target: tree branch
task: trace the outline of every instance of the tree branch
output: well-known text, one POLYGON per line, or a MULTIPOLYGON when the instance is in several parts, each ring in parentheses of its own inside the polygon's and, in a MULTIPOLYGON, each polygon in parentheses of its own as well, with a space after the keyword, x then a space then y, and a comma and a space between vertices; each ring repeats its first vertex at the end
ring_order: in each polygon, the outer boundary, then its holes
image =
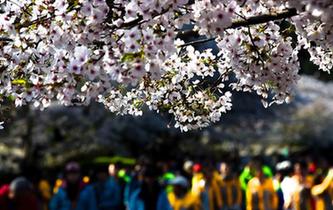
MULTIPOLYGON (((119 28, 132 28, 138 25, 140 25, 145 22, 150 21, 147 19, 145 19, 141 16, 139 16, 139 17, 131 21, 122 23, 119 28)), ((170 7, 169 7, 165 9, 160 13, 152 15, 152 19, 159 16, 164 14, 167 13, 170 9, 170 7)))
POLYGON ((31 21, 25 22, 20 25, 18 25, 18 29, 20 29, 28 27, 35 24, 40 24, 52 19, 53 18, 56 16, 54 14, 48 17, 46 16, 41 17, 31 21))
POLYGON ((9 38, 5 37, 0 37, 0 42, 12 42, 13 40, 9 38))
MULTIPOLYGON (((280 13, 274 14, 266 14, 258 16, 250 17, 244 20, 240 20, 233 22, 231 26, 226 29, 245 27, 258 24, 265 23, 270 21, 274 21, 292 17, 298 15, 296 9, 292 8, 280 13)), ((139 16, 138 18, 128 22, 123 23, 119 28, 131 28, 137 25, 141 24, 148 20, 144 20, 142 16, 139 16)), ((33 24, 38 24, 51 19, 55 16, 53 15, 49 17, 42 17, 32 21, 24 23, 23 24, 18 27, 20 28, 27 27, 33 24)), ((199 35, 197 31, 190 30, 188 31, 184 31, 180 32, 177 34, 177 38, 184 39, 189 36, 194 37, 199 36, 199 35)), ((214 40, 217 37, 212 37, 214 38, 209 38, 190 42, 186 43, 180 47, 196 44, 207 42, 214 40)), ((14 40, 4 37, 0 37, 0 41, 5 42, 10 42, 14 40)), ((167 12, 169 8, 165 10, 160 14, 157 14, 153 15, 153 18, 163 14, 167 12)))
POLYGON ((213 41, 217 38, 215 37, 211 37, 213 38, 207 38, 193 41, 185 43, 185 44, 178 46, 181 47, 185 47, 191 45, 197 44, 204 43, 211 41, 213 41))
POLYGON ((236 28, 241 27, 254 25, 264 23, 271 21, 274 21, 283 19, 290 18, 294 16, 298 15, 297 10, 293 8, 280 13, 274 14, 266 14, 258 16, 251 17, 246 19, 246 20, 237 21, 235 22, 229 27, 227 28, 236 28))
MULTIPOLYGON (((266 14, 258 16, 250 17, 244 20, 239 20, 232 23, 233 24, 226 29, 233 29, 241 27, 245 27, 269 22, 270 21, 274 21, 293 17, 297 15, 298 15, 297 10, 293 8, 280 13, 274 14, 266 14)), ((189 36, 199 36, 198 32, 197 31, 189 30, 189 31, 178 32, 177 38, 184 39, 189 36)))

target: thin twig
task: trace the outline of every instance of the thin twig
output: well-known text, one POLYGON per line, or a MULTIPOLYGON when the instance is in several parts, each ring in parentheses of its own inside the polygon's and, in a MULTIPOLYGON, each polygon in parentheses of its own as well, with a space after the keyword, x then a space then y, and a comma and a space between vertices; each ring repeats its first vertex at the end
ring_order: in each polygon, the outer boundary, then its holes
POLYGON ((185 47, 191 45, 197 44, 204 43, 208 42, 213 41, 217 38, 215 37, 211 38, 209 38, 197 40, 185 43, 185 44, 178 46, 181 47, 185 47))
POLYGON ((258 56, 258 58, 262 63, 264 67, 264 63, 265 63, 263 59, 262 60, 262 56, 256 44, 255 43, 254 39, 251 32, 250 26, 246 27, 248 28, 248 31, 249 35, 248 33, 251 42, 254 48, 254 49, 258 56))

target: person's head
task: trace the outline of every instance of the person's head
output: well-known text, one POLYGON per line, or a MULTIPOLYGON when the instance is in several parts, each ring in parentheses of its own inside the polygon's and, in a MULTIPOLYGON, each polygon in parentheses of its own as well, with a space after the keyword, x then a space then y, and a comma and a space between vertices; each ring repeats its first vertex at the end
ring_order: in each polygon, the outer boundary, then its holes
POLYGON ((220 171, 221 175, 226 176, 230 174, 230 168, 229 164, 225 162, 221 162, 219 168, 219 173, 220 171))
POLYGON ((33 191, 33 187, 31 183, 24 177, 18 177, 11 182, 9 186, 9 197, 10 199, 14 199, 18 198, 23 197, 26 195, 31 194, 33 191))
POLYGON ((202 168, 203 168, 201 164, 199 163, 195 163, 192 167, 193 174, 194 173, 198 173, 202 172, 202 168))
POLYGON ((65 169, 65 180, 70 184, 78 183, 80 179, 80 165, 76 162, 72 161, 72 162, 67 163, 65 169))
POLYGON ((103 182, 107 180, 109 175, 108 172, 108 166, 102 165, 97 167, 95 172, 96 180, 96 181, 101 182, 103 182))
POLYGON ((146 190, 148 189, 152 189, 157 186, 158 181, 157 180, 158 175, 156 169, 153 165, 147 165, 142 167, 138 174, 137 180, 138 180, 141 186, 141 191, 144 193, 151 190, 146 190))
POLYGON ((112 163, 110 165, 109 163, 108 171, 110 176, 111 176, 115 177, 117 174, 117 168, 116 164, 112 163))
POLYGON ((207 183, 209 183, 213 180, 214 176, 214 167, 210 165, 205 165, 202 170, 204 177, 207 183))
POLYGON ((185 161, 183 165, 183 169, 187 174, 191 175, 193 172, 193 162, 189 160, 188 160, 186 161, 185 161))
POLYGON ((264 177, 263 169, 263 165, 262 165, 261 161, 254 161, 252 167, 252 169, 251 169, 253 172, 255 177, 262 178, 264 177))
POLYGON ((278 179, 282 180, 284 177, 289 175, 292 167, 291 162, 287 160, 280 162, 276 164, 276 176, 274 176, 278 179))
POLYGON ((301 162, 296 162, 294 165, 294 174, 296 175, 305 176, 307 172, 307 164, 304 162, 303 162, 299 161, 301 162))

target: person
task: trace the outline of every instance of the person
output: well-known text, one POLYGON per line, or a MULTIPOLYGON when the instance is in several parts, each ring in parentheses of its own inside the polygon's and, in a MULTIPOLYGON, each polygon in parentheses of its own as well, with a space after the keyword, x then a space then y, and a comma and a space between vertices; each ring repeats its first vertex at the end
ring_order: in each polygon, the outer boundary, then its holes
POLYGON ((322 180, 322 182, 318 184, 313 186, 311 190, 312 195, 315 197, 316 210, 333 210, 332 198, 333 190, 333 185, 332 187, 333 181, 333 169, 331 168, 330 168, 327 173, 326 177, 322 180))
POLYGON ((282 182, 287 174, 288 176, 287 172, 286 172, 289 165, 289 161, 283 161, 276 164, 276 172, 273 179, 274 189, 278 197, 278 210, 283 210, 284 208, 284 195, 282 187, 282 182))
POLYGON ((9 201, 9 196, 8 198, 9 192, 9 184, 2 184, 4 185, 0 186, 0 210, 7 210, 8 203, 9 201))
POLYGON ((97 181, 93 184, 92 188, 93 194, 90 196, 94 197, 98 210, 118 210, 122 209, 122 191, 117 179, 116 166, 113 164, 111 164, 107 167, 102 166, 98 167, 96 175, 97 181))
POLYGON ((246 210, 277 210, 278 206, 278 198, 276 192, 275 192, 272 178, 268 176, 265 176, 261 165, 258 161, 254 166, 255 172, 255 177, 252 178, 248 183, 246 194, 246 210))
POLYGON ((86 185, 81 181, 80 170, 80 165, 76 162, 69 162, 65 168, 64 175, 64 179, 61 186, 53 196, 51 199, 49 206, 49 210, 95 210, 94 202, 87 202, 86 198, 92 197, 86 195, 92 194, 85 190, 86 185))
POLYGON ((41 179, 38 184, 38 190, 39 198, 41 205, 41 209, 44 210, 48 210, 48 205, 50 200, 52 196, 51 191, 51 187, 49 183, 46 179, 41 179))
POLYGON ((140 187, 135 190, 134 191, 130 196, 128 204, 128 210, 155 210, 157 205, 158 196, 161 190, 158 184, 157 176, 156 172, 152 166, 146 166, 139 177, 140 187))
POLYGON ((199 194, 202 207, 203 210, 214 210, 217 206, 218 210, 222 208, 222 199, 220 190, 218 182, 219 181, 219 177, 217 173, 212 167, 206 166, 203 170, 203 176, 204 174, 200 196, 199 194))
POLYGON ((191 191, 189 188, 189 184, 186 178, 182 176, 178 175, 173 179, 169 181, 169 184, 173 186, 172 191, 167 193, 167 194, 162 193, 161 196, 167 195, 165 199, 160 197, 158 201, 158 210, 201 210, 201 205, 199 196, 191 191))
MULTIPOLYGON (((246 194, 247 191, 248 183, 251 179, 255 177, 256 170, 255 167, 258 162, 262 162, 262 161, 261 157, 257 156, 250 160, 249 160, 243 169, 239 177, 239 179, 242 191, 242 200, 242 209, 246 209, 247 203, 247 197, 246 199, 247 193, 246 194)), ((270 167, 266 165, 262 165, 262 169, 261 170, 263 173, 265 177, 273 177, 273 173, 270 167)))
POLYGON ((293 174, 291 173, 293 172, 292 167, 292 163, 288 160, 284 160, 286 161, 279 162, 276 167, 278 168, 276 169, 282 171, 283 177, 281 177, 280 189, 281 189, 283 196, 283 209, 287 210, 291 209, 293 197, 293 192, 296 187, 296 184, 292 177, 293 174))
POLYGON ((141 164, 136 164, 133 168, 133 170, 130 170, 130 181, 127 183, 126 184, 124 191, 124 203, 127 208, 129 204, 129 200, 133 192, 135 192, 139 187, 140 189, 140 172, 142 169, 142 168, 141 164))
POLYGON ((161 176, 159 181, 160 183, 161 188, 161 192, 159 194, 157 204, 157 208, 155 209, 164 209, 164 206, 167 202, 168 204, 168 196, 167 198, 168 193, 172 192, 173 190, 173 188, 170 184, 169 186, 170 181, 177 177, 176 176, 173 172, 169 171, 167 171, 161 176))
POLYGON ((198 163, 197 163, 192 166, 192 177, 191 184, 192 188, 191 189, 192 193, 199 195, 201 192, 203 186, 204 180, 204 174, 202 172, 202 165, 198 163))
POLYGON ((10 185, 5 186, 1 189, 0 206, 0 210, 39 210, 38 200, 36 195, 34 192, 32 184, 24 177, 18 177, 11 182, 10 185))
POLYGON ((230 209, 234 210, 238 210, 241 208, 242 204, 242 191, 238 177, 234 174, 233 174, 229 164, 226 162, 222 162, 220 165, 219 170, 220 174, 218 176, 218 184, 220 189, 221 195, 221 207, 220 209, 224 210, 228 210, 230 209))
POLYGON ((183 168, 184 174, 183 172, 184 177, 188 179, 189 180, 191 180, 193 176, 194 170, 193 172, 194 168, 194 166, 193 168, 194 164, 193 161, 189 160, 186 160, 183 164, 183 168))
POLYGON ((292 201, 287 205, 285 205, 287 209, 298 210, 314 210, 314 202, 313 198, 311 194, 311 188, 313 184, 313 179, 308 173, 308 168, 306 163, 301 161, 294 164, 294 173, 292 177, 292 182, 288 184, 291 192, 290 194, 290 198, 285 199, 292 201))

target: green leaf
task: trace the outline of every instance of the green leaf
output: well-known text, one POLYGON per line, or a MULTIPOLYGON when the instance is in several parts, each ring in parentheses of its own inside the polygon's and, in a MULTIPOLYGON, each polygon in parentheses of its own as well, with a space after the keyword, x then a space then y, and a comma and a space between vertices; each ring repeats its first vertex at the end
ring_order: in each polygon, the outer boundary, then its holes
POLYGON ((122 62, 131 62, 138 58, 141 59, 145 58, 144 57, 144 52, 142 51, 135 53, 126 53, 122 56, 121 61, 122 62))
POLYGON ((15 97, 11 95, 9 97, 8 95, 8 100, 12 102, 16 101, 15 100, 15 97))
POLYGON ((25 86, 27 84, 26 80, 22 79, 16 79, 12 81, 12 84, 15 85, 20 85, 25 86))
POLYGON ((138 108, 142 107, 143 103, 143 100, 139 99, 135 99, 133 102, 134 107, 137 108, 138 108))

